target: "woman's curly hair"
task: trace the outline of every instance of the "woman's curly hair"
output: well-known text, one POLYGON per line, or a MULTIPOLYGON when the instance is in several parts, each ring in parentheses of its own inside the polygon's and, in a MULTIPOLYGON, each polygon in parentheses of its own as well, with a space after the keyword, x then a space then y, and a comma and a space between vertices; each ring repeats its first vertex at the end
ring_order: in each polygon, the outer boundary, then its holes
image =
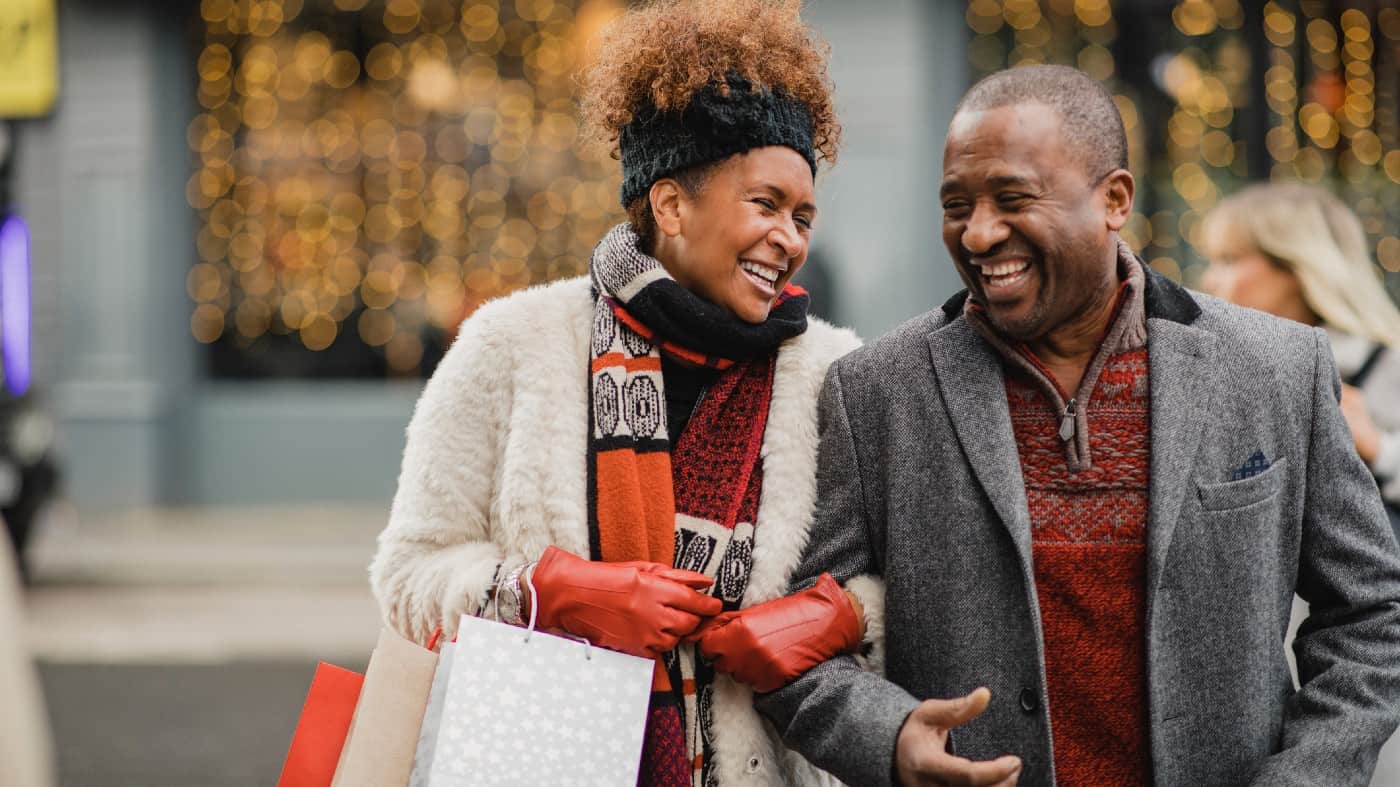
POLYGON ((813 118, 813 148, 818 159, 834 164, 841 131, 833 105, 832 86, 827 74, 828 44, 799 18, 800 0, 657 0, 627 12, 605 29, 596 61, 583 74, 582 117, 589 134, 609 145, 616 155, 620 130, 632 120, 634 111, 647 100, 660 110, 682 111, 699 90, 712 85, 727 93, 727 75, 736 74, 770 89, 780 87, 806 107, 813 118))

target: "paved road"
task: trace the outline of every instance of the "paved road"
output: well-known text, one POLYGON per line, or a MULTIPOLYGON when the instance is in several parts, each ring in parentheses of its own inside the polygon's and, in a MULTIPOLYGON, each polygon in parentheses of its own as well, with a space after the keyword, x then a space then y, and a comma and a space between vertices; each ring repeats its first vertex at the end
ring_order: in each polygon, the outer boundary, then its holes
POLYGON ((27 596, 26 640, 37 657, 50 715, 61 787, 272 787, 275 783, 318 658, 362 670, 378 634, 379 618, 364 572, 385 513, 378 507, 319 506, 134 511, 106 516, 58 516, 39 532, 32 555, 38 580, 27 596))
MULTIPOLYGON (((271 787, 275 784, 315 665, 313 661, 272 661, 193 665, 40 664, 40 670, 53 727, 61 787, 271 787)), ((363 664, 343 665, 363 670, 363 664)))
MULTIPOLYGON (((365 582, 365 566, 384 513, 375 509, 323 507, 316 509, 217 509, 139 512, 120 517, 49 523, 35 550, 38 584, 27 597, 27 641, 39 660, 52 722, 62 787, 273 787, 318 658, 361 670, 378 634, 379 616, 365 582)), ((1372 787, 1400 787, 1400 739, 1396 737, 1384 752, 1372 787)))

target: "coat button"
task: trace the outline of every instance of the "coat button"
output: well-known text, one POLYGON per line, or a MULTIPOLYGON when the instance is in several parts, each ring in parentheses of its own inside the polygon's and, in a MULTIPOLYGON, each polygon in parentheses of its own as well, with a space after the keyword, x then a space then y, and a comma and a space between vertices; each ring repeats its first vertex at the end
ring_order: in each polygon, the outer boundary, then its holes
POLYGON ((1039 699, 1035 692, 1028 688, 1023 688, 1019 694, 1019 704, 1023 711, 1029 714, 1037 711, 1039 707, 1039 699))

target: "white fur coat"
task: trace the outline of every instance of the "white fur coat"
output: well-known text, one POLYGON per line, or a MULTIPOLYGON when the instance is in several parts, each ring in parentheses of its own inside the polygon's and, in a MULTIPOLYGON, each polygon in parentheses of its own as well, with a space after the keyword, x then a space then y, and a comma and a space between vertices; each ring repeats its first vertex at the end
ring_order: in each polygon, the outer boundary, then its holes
MULTIPOLYGON (((589 348, 593 306, 586 277, 529 289, 483 306, 462 325, 460 334, 427 384, 410 423, 397 493, 370 572, 372 588, 389 623, 409 638, 424 643, 439 624, 450 638, 462 613, 480 615, 499 564, 502 576, 516 564, 536 559, 550 543, 580 555, 588 555, 586 469, 589 348)), ((805 333, 780 347, 762 455, 764 478, 756 528, 753 565, 743 607, 782 596, 807 541, 816 498, 817 400, 828 365, 860 344, 854 334, 812 318, 805 333)), ((715 684, 715 749, 720 785, 809 785, 830 779, 783 746, 753 708, 749 689, 721 675, 715 684)), ((859 577, 846 585, 863 601, 874 662, 883 648, 883 591, 876 581, 859 577)))

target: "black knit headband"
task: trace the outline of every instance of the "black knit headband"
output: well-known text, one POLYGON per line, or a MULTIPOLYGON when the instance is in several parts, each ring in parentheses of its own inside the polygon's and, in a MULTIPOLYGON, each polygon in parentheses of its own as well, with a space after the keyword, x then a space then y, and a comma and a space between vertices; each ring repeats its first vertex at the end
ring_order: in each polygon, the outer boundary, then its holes
POLYGON ((624 207, 647 192, 655 181, 686 169, 760 147, 785 145, 805 157, 815 177, 816 165, 813 144, 813 119, 806 106, 782 89, 757 86, 735 74, 728 77, 729 93, 724 96, 716 86, 701 88, 682 112, 659 111, 648 103, 637 111, 633 121, 622 128, 619 141, 623 176, 621 200, 624 207))

